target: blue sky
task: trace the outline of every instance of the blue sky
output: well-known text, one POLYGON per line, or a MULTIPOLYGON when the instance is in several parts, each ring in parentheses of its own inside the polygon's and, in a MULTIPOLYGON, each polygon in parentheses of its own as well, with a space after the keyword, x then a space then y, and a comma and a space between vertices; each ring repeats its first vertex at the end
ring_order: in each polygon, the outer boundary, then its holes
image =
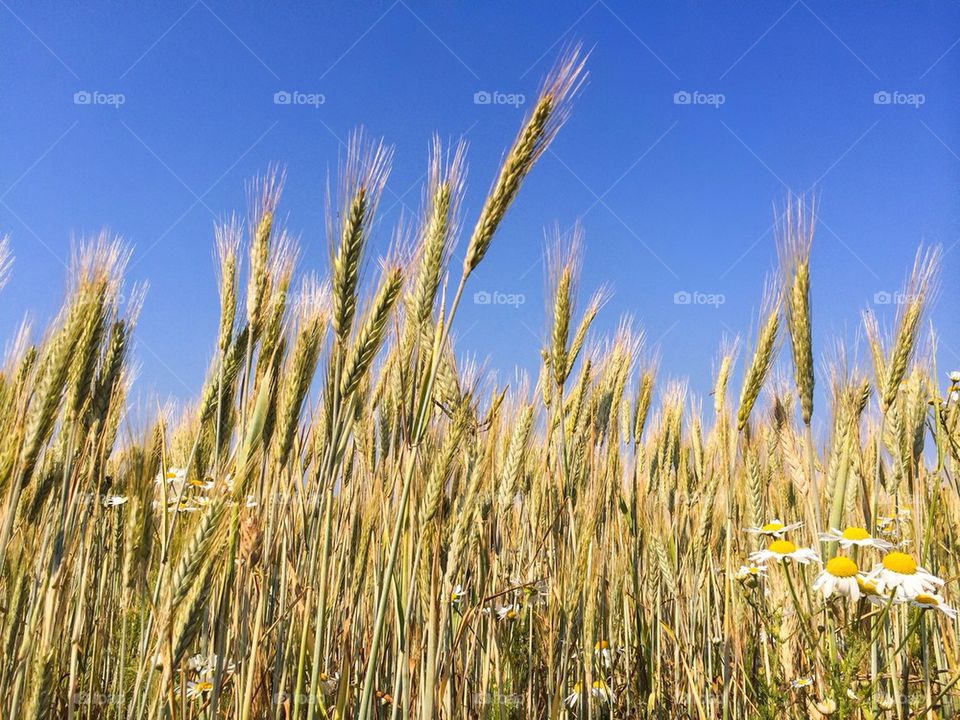
POLYGON ((417 209, 430 135, 470 141, 466 225, 471 226, 500 159, 563 42, 579 40, 592 49, 588 81, 565 128, 530 177, 469 290, 522 296, 519 305, 466 303, 458 320, 459 347, 511 377, 514 366, 535 368, 544 325, 542 250, 544 227, 582 222, 586 235, 583 289, 607 282, 614 291, 597 328, 612 329, 623 312, 632 314, 659 352, 664 374, 689 377, 694 390, 705 391, 722 336, 751 331, 766 275, 776 263, 772 213, 788 191, 817 191, 822 213, 812 253, 816 351, 839 339, 856 349, 861 310, 871 309, 889 323, 897 306, 874 301, 897 289, 920 243, 942 244, 945 254, 939 300, 932 314, 941 336, 940 369, 960 365, 956 278, 960 269, 960 116, 956 80, 960 66, 960 6, 955 3, 765 2, 733 3, 441 3, 387 2, 291 4, 281 11, 264 2, 26 3, 0 1, 0 99, 0 231, 11 234, 17 264, 0 303, 0 333, 7 338, 27 311, 42 324, 59 306, 71 240, 108 227, 134 246, 129 278, 151 283, 138 331, 139 397, 188 397, 198 390, 210 355, 217 321, 211 226, 216 218, 244 209, 244 183, 275 161, 287 166, 288 181, 281 208, 289 229, 302 238, 302 270, 326 268, 323 189, 351 130, 360 126, 396 145, 395 161, 374 243, 375 252, 387 248, 393 222, 417 209), (722 296, 722 304, 676 304, 677 292, 722 296), (276 104, 276 93, 299 93, 300 103, 276 104))

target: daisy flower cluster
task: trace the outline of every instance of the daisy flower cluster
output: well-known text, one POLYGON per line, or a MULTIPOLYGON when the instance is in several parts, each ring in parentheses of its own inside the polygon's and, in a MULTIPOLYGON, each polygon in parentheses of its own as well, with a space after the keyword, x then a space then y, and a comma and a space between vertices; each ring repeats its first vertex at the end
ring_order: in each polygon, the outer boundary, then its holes
POLYGON ((615 699, 614 695, 607 682, 601 678, 593 680, 589 692, 585 692, 581 683, 576 683, 573 687, 571 693, 565 697, 564 702, 571 709, 576 707, 583 700, 590 698, 597 700, 604 704, 609 703, 613 703, 615 699))
MULTIPOLYGON (((212 681, 216 672, 218 657, 215 653, 208 656, 196 654, 186 660, 186 669, 192 679, 186 680, 185 693, 188 698, 196 700, 203 700, 213 689, 212 681)), ((224 661, 222 668, 223 676, 230 676, 236 672, 236 663, 232 661, 224 661)))
MULTIPOLYGON (((219 486, 228 493, 233 491, 233 483, 229 475, 219 484, 211 477, 202 478, 189 478, 186 467, 172 467, 157 474, 154 483, 159 492, 166 492, 166 510, 171 513, 192 513, 202 509, 210 503, 213 491, 219 486)), ((243 504, 247 509, 257 507, 257 499, 252 495, 247 495, 243 504)), ((153 501, 153 506, 156 510, 163 503, 159 499, 153 501)))
POLYGON ((919 565, 910 554, 895 549, 891 542, 873 537, 865 528, 847 527, 842 532, 834 529, 819 536, 822 542, 837 542, 845 551, 854 548, 871 548, 885 552, 880 561, 867 573, 861 574, 853 560, 838 556, 828 561, 819 579, 825 597, 829 597, 831 589, 854 600, 864 597, 872 603, 881 605, 891 602, 896 604, 909 603, 920 608, 937 610, 952 619, 956 617, 956 610, 949 606, 938 592, 945 581, 919 565))
POLYGON ((570 692, 564 699, 565 705, 572 710, 577 707, 583 702, 596 701, 601 705, 613 704, 616 699, 612 689, 613 681, 612 675, 615 668, 618 654, 624 652, 623 648, 615 647, 608 640, 600 639, 594 643, 593 660, 593 678, 590 688, 586 690, 583 683, 578 682, 573 685, 570 692), (606 680, 603 675, 611 676, 606 680))
MULTIPOLYGON (((891 542, 874 536, 866 528, 849 526, 841 530, 834 528, 818 536, 822 543, 837 543, 843 551, 871 549, 883 552, 881 559, 867 572, 863 572, 852 557, 840 554, 825 561, 811 588, 827 599, 834 597, 845 597, 855 602, 863 598, 877 605, 908 603, 916 607, 938 611, 951 619, 956 619, 957 611, 946 603, 939 591, 945 581, 919 565, 911 555, 895 549, 891 542)), ((755 582, 766 575, 764 564, 769 560, 788 561, 804 564, 822 562, 820 556, 811 548, 799 547, 784 537, 787 533, 800 527, 801 523, 786 524, 777 518, 762 526, 746 528, 747 533, 774 538, 765 549, 752 553, 749 558, 751 564, 741 566, 735 578, 744 583, 755 582)))
MULTIPOLYGON (((525 607, 531 609, 543 607, 547 602, 549 590, 546 580, 542 579, 530 579, 526 580, 514 575, 509 578, 513 589, 493 606, 483 608, 481 612, 494 616, 498 621, 515 621, 521 619, 525 607)), ((466 592, 461 585, 456 585, 451 592, 449 600, 454 606, 459 605, 466 592)))

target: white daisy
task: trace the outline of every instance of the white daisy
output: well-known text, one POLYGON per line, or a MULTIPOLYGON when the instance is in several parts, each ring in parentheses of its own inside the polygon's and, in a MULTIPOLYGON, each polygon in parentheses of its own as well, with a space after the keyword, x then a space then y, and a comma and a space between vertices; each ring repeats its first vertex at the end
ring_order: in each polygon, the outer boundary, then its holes
POLYGON ((187 499, 176 502, 178 501, 173 501, 168 504, 167 511, 173 513, 189 513, 196 512, 199 508, 191 501, 187 499))
POLYGON ((954 370, 949 373, 948 376, 952 384, 960 384, 960 370, 954 370))
MULTIPOLYGON (((198 653, 189 658, 187 662, 187 669, 195 673, 201 678, 210 678, 215 675, 218 658, 218 654, 213 654, 206 656, 198 653)), ((223 664, 222 672, 225 674, 233 674, 236 670, 236 663, 229 660, 223 664)))
POLYGON ((755 581, 760 577, 765 577, 767 572, 766 566, 758 565, 752 563, 748 565, 741 565, 735 575, 735 579, 740 582, 755 581))
POLYGON ((452 604, 456 605, 460 603, 466 595, 466 591, 464 587, 460 584, 456 584, 451 591, 449 599, 452 604))
POLYGON ((802 526, 802 522, 798 522, 786 524, 781 520, 776 518, 761 526, 745 528, 745 532, 752 534, 781 538, 788 532, 796 529, 802 526))
POLYGON ((814 680, 812 676, 797 678, 791 681, 791 687, 795 689, 802 689, 813 686, 814 680))
POLYGON ((888 534, 892 533, 895 529, 898 519, 896 516, 879 516, 877 519, 877 526, 879 531, 888 534))
POLYGON ((789 559, 802 564, 806 564, 812 561, 820 562, 819 554, 809 548, 799 548, 790 541, 780 539, 772 542, 766 549, 752 553, 749 557, 750 562, 761 563, 771 559, 779 561, 789 559))
POLYGON ((127 502, 128 498, 124 496, 112 495, 104 498, 103 503, 104 507, 117 507, 121 506, 127 502))
MULTIPOLYGON (((606 682, 602 679, 597 679, 592 682, 591 695, 593 698, 598 699, 602 702, 607 702, 612 703, 615 699, 614 695, 606 682)), ((581 701, 582 691, 582 687, 580 683, 574 685, 572 693, 565 698, 564 702, 569 708, 573 708, 581 701)))
POLYGON ((842 548, 847 549, 853 546, 862 547, 873 547, 882 550, 890 550, 893 546, 891 542, 873 537, 865 528, 849 526, 842 531, 832 528, 829 532, 820 534, 819 539, 823 542, 838 542, 842 548))
POLYGON ((594 654, 606 668, 610 668, 613 664, 614 655, 609 643, 605 640, 598 640, 595 644, 594 654))
POLYGON ((212 683, 205 681, 193 682, 195 681, 188 681, 186 693, 188 698, 199 699, 203 697, 203 695, 211 691, 213 687, 212 683))
POLYGON ((824 598, 830 598, 833 594, 848 597, 855 602, 861 597, 860 587, 857 581, 859 570, 855 562, 846 557, 837 556, 827 561, 822 571, 814 581, 812 587, 814 591, 822 592, 824 598))
POLYGON ((513 603, 508 605, 498 607, 496 611, 497 618, 501 620, 516 620, 519 616, 521 608, 519 604, 513 603))
POLYGON ((879 606, 885 606, 889 604, 898 604, 906 601, 904 599, 891 594, 887 594, 887 590, 879 579, 870 576, 858 575, 856 579, 861 596, 872 604, 879 606))
POLYGON ((910 603, 917 607, 936 610, 942 613, 952 620, 956 619, 957 615, 957 610, 945 603, 942 596, 932 593, 920 593, 911 598, 910 603))
POLYGON ((548 586, 545 580, 538 580, 524 584, 523 591, 526 603, 537 606, 545 605, 549 594, 548 586))
POLYGON ((199 673, 206 665, 206 660, 204 656, 198 653, 188 658, 186 665, 188 670, 199 673))
POLYGON ((178 467, 170 467, 165 473, 163 472, 158 473, 155 479, 155 485, 181 483, 186 480, 186 468, 178 467))
POLYGON ((329 674, 325 672, 321 672, 319 678, 321 689, 328 694, 333 693, 337 688, 339 681, 339 673, 333 673, 329 674))
POLYGON ((909 554, 895 551, 886 554, 870 573, 870 578, 880 581, 885 589, 895 590, 898 597, 902 599, 909 599, 919 594, 925 594, 934 593, 938 587, 944 584, 944 580, 935 576, 922 567, 918 566, 915 560, 909 554))

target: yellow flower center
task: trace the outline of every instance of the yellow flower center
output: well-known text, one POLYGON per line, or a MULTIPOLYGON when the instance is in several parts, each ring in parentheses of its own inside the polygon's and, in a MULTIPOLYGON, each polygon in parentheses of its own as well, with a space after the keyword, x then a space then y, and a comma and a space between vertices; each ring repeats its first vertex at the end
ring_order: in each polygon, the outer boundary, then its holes
POLYGON ((196 689, 201 692, 207 692, 212 690, 213 685, 209 682, 201 682, 196 685, 196 689))
POLYGON ((602 680, 594 680, 592 684, 594 689, 605 689, 606 687, 605 682, 602 680))
POLYGON ((518 617, 518 612, 514 609, 510 609, 506 614, 506 618, 510 619, 514 619, 518 617))
POLYGON ((858 576, 857 581, 858 585, 862 592, 869 595, 879 595, 879 592, 876 583, 858 576))
POLYGON ((863 528, 857 527, 846 527, 842 533, 842 537, 847 540, 856 541, 869 539, 870 535, 868 531, 863 528))
POLYGON ((771 552, 782 555, 787 555, 793 553, 797 548, 792 542, 785 540, 777 540, 768 545, 768 550, 771 552))
POLYGON ((928 594, 921 593, 914 596, 914 601, 920 604, 929 605, 935 607, 939 606, 939 602, 936 597, 928 594))
POLYGON ((595 646, 595 650, 599 651, 603 650, 608 649, 609 646, 607 641, 603 640, 598 640, 595 646))
POLYGON ((834 577, 847 578, 855 576, 858 572, 858 568, 855 562, 846 557, 838 556, 829 560, 826 564, 825 568, 828 573, 834 577))
POLYGON ((885 569, 899 574, 908 575, 916 573, 917 565, 913 558, 906 554, 901 552, 891 552, 884 556, 882 560, 882 564, 885 569))
POLYGON ((770 533, 779 531, 783 529, 784 525, 783 523, 776 521, 762 525, 761 530, 766 533, 770 533))

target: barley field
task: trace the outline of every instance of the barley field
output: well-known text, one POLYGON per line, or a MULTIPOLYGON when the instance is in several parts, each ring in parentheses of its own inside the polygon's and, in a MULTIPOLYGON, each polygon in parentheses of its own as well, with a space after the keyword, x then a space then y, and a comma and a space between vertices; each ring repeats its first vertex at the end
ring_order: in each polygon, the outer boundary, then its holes
MULTIPOLYGON (((777 232, 781 262, 743 336, 719 348, 710 396, 696 398, 644 344, 641 307, 608 338, 590 330, 604 310, 605 289, 580 288, 581 231, 560 237, 548 248, 549 301, 539 375, 502 383, 459 360, 454 344, 457 310, 507 211, 526 212, 520 187, 565 121, 585 75, 584 55, 574 48, 559 59, 508 150, 477 218, 463 217, 465 147, 434 142, 419 219, 400 229, 387 257, 372 257, 369 235, 392 160, 391 148, 358 132, 345 155, 329 205, 330 273, 322 278, 297 265, 297 246, 275 221, 285 176, 277 169, 250 183, 248 216, 225 220, 214 232, 221 317, 201 395, 176 410, 160 405, 143 431, 126 418, 135 367, 131 350, 144 289, 124 286, 127 246, 106 234, 78 244, 62 309, 48 327, 11 338, 0 375, 0 718, 599 718, 950 718, 960 711, 960 654, 956 613, 960 516, 960 374, 935 366, 936 333, 925 320, 937 288, 938 250, 921 248, 907 274, 896 322, 886 329, 865 313, 862 328, 868 361, 862 368, 840 346, 813 353, 811 300, 819 291, 809 263, 816 221, 811 198, 789 198, 777 232)), ((15 270, 6 241, 0 247, 0 282, 15 270)))

